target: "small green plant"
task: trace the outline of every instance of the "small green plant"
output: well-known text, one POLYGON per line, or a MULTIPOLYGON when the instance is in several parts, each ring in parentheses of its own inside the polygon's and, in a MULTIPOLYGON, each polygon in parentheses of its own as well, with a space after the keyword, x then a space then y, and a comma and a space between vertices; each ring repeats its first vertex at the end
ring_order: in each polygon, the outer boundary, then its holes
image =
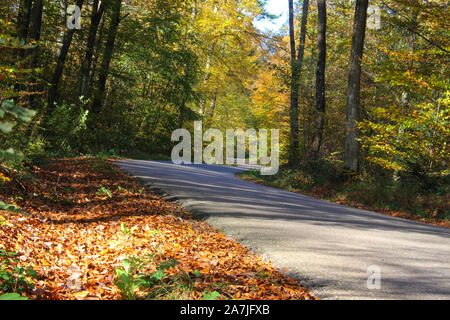
POLYGON ((121 231, 124 235, 128 235, 128 234, 132 236, 134 235, 134 231, 136 230, 138 226, 136 226, 132 227, 129 231, 128 228, 127 229, 126 225, 123 221, 121 224, 121 231))
POLYGON ((157 234, 161 233, 161 231, 159 230, 151 230, 151 232, 150 230, 146 236, 147 239, 157 234))
POLYGON ((132 193, 136 193, 140 195, 142 195, 144 193, 145 189, 144 186, 143 188, 137 189, 138 188, 133 188, 129 190, 126 190, 132 193))
POLYGON ((203 295, 202 300, 217 300, 217 299, 222 297, 222 296, 219 292, 215 291, 211 292, 207 292, 203 295))
POLYGON ((104 160, 105 159, 118 159, 122 157, 117 153, 115 149, 111 149, 108 151, 101 151, 97 153, 97 157, 100 159, 104 160))
POLYGON ((139 279, 135 279, 134 276, 135 271, 139 268, 140 264, 138 261, 131 259, 127 259, 122 261, 122 267, 116 269, 115 271, 118 278, 114 281, 115 285, 119 288, 122 294, 122 299, 127 300, 136 300, 135 291, 139 288, 140 284, 139 279))
POLYGON ((0 264, 0 291, 8 293, 23 292, 33 287, 33 281, 32 279, 37 277, 37 274, 32 267, 24 267, 20 265, 18 260, 14 258, 19 254, 12 252, 8 252, 4 249, 0 249, 0 260, 2 261, 0 264))
MULTIPOLYGON (((128 300, 134 300, 138 298, 151 299, 178 299, 187 295, 194 288, 194 280, 189 274, 183 271, 179 274, 169 276, 166 271, 176 266, 180 263, 175 260, 169 260, 161 262, 156 265, 156 271, 152 272, 148 272, 148 266, 154 262, 152 255, 142 258, 132 257, 122 261, 122 266, 115 270, 117 277, 114 282, 120 290, 122 294, 122 298, 128 300), (136 293, 138 289, 141 291, 138 297, 136 293)), ((199 271, 195 269, 194 276, 197 278, 201 276, 199 271)), ((206 297, 213 297, 216 295, 212 293, 206 297)))
POLYGON ((28 215, 27 213, 23 212, 21 208, 15 205, 11 204, 7 204, 2 201, 0 201, 0 210, 3 210, 15 213, 20 213, 24 215, 28 215))
POLYGON ((67 199, 62 198, 57 194, 51 194, 50 197, 48 197, 43 194, 41 194, 40 197, 43 201, 50 203, 57 204, 65 206, 72 206, 73 204, 73 202, 67 199))
POLYGON ((106 195, 107 196, 110 198, 112 197, 112 193, 109 189, 102 185, 97 191, 96 194, 100 196, 106 195))

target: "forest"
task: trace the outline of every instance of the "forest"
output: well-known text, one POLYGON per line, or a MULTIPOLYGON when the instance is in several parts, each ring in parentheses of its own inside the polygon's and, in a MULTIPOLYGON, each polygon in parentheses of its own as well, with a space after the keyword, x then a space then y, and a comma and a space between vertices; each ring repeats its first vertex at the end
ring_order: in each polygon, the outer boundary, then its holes
MULTIPOLYGON (((237 175, 244 179, 360 208, 448 227, 450 215, 450 159, 449 2, 445 0, 305 0, 301 1, 283 0, 288 8, 288 20, 279 31, 261 30, 255 26, 255 21, 270 21, 278 17, 266 10, 266 0, 4 0, 0 3, 0 201, 0 213, 28 206, 42 190, 32 189, 33 179, 53 185, 57 176, 56 170, 42 172, 54 160, 61 173, 61 190, 49 193, 70 194, 77 184, 63 187, 72 171, 99 170, 102 179, 91 173, 93 195, 111 201, 111 187, 125 189, 126 179, 102 159, 168 160, 174 144, 171 140, 172 131, 181 128, 194 131, 194 121, 202 121, 204 129, 280 129, 280 170, 275 176, 262 176, 254 169, 237 175), (107 187, 105 181, 115 175, 123 182, 107 187)), ((254 298, 260 292, 270 298, 288 296, 274 289, 260 288, 244 294, 233 289, 222 291, 205 283, 189 297, 200 298, 204 292, 235 298, 254 298)), ((43 293, 29 293, 28 297, 55 298, 57 294, 42 287, 43 293)), ((65 291, 59 298, 87 297, 92 292, 87 289, 76 295, 65 291)), ((41 202, 64 207, 63 200, 46 196, 41 202)), ((305 288, 290 294, 289 298, 310 297, 305 288)), ((140 196, 138 186, 130 186, 123 192, 140 196)), ((102 298, 117 298, 117 292, 107 292, 97 295, 102 298)), ((277 281, 296 286, 277 274, 277 281)), ((122 224, 122 234, 132 237, 129 232, 122 224)), ((8 292, 3 280, 0 292, 8 292)), ((0 245, 5 252, 12 248, 0 245)))

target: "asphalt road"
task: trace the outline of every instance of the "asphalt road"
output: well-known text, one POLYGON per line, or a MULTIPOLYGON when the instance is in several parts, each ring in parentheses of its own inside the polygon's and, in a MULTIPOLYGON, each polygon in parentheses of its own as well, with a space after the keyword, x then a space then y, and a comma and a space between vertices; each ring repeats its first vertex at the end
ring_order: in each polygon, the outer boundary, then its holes
POLYGON ((143 180, 153 190, 167 196, 170 200, 178 202, 193 213, 203 217, 213 225, 281 268, 289 268, 288 274, 297 278, 307 285, 322 299, 450 299, 450 229, 442 228, 339 205, 297 194, 244 181, 235 177, 240 168, 223 166, 193 165, 177 165, 167 162, 129 160, 117 162, 123 169, 143 180), (368 268, 374 266, 380 269, 380 289, 368 289, 367 280, 369 276, 368 268))

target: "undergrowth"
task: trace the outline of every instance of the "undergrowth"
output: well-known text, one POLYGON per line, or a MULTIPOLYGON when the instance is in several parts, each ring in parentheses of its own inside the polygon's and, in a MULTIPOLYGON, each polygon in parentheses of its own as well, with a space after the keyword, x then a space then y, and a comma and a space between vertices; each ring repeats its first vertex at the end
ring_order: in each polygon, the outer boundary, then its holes
POLYGON ((239 177, 267 185, 292 191, 302 192, 312 196, 347 205, 361 207, 386 213, 393 212, 403 212, 416 218, 433 220, 447 224, 450 219, 449 177, 417 177, 405 175, 395 178, 390 174, 380 174, 375 176, 371 174, 351 175, 337 165, 329 161, 321 161, 304 163, 297 168, 282 167, 275 176, 262 176, 258 170, 251 170, 238 174, 239 177))

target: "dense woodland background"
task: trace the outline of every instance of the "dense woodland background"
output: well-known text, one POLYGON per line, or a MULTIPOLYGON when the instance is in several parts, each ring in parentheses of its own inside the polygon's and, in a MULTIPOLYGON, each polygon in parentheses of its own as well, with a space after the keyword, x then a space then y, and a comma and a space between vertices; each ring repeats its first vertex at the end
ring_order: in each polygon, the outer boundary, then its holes
POLYGON ((376 0, 369 3, 381 9, 381 29, 365 29, 365 1, 333 0, 286 1, 291 7, 291 22, 278 34, 264 33, 253 26, 254 19, 270 19, 261 0, 152 0, 104 1, 2 0, 0 7, 0 79, 1 121, 0 154, 6 163, 22 166, 28 162, 38 163, 43 157, 60 157, 103 153, 141 158, 163 158, 170 155, 172 130, 182 127, 192 130, 193 120, 203 120, 203 128, 280 128, 282 163, 287 164, 276 178, 287 179, 292 187, 340 184, 348 180, 358 183, 359 197, 367 195, 369 201, 385 200, 394 193, 403 197, 389 201, 393 208, 404 207, 429 215, 448 217, 448 192, 450 127, 449 122, 449 1, 376 0), (81 29, 67 29, 67 6, 76 4, 81 8, 81 29), (429 194, 439 198, 438 205, 428 206, 429 201, 429 194))

